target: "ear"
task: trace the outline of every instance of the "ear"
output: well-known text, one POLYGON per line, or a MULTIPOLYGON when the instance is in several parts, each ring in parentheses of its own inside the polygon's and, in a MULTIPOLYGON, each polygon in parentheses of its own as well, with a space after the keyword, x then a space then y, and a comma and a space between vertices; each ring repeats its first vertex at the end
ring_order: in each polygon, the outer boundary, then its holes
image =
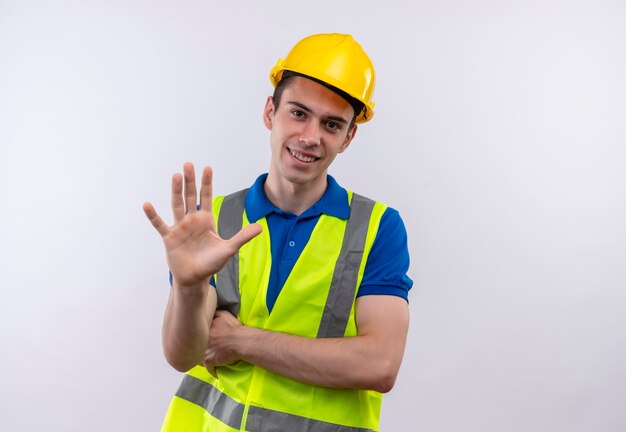
POLYGON ((350 144, 352 140, 355 136, 357 131, 357 126, 355 123, 350 130, 348 132, 345 139, 338 152, 339 153, 341 153, 347 149, 347 148, 350 144))
POLYGON ((263 112, 263 120, 265 125, 268 130, 272 130, 273 124, 273 118, 275 111, 273 100, 272 96, 268 96, 263 112))

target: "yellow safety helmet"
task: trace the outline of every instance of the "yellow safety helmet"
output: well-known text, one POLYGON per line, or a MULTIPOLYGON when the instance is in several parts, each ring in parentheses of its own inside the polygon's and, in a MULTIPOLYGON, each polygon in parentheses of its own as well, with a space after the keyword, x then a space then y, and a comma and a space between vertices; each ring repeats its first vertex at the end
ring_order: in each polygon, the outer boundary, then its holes
POLYGON ((372 100, 375 84, 375 72, 373 64, 368 56, 359 44, 351 35, 334 33, 332 34, 318 34, 307 37, 296 44, 291 50, 285 59, 280 58, 270 73, 270 80, 273 86, 277 85, 286 70, 312 77, 343 91, 364 104, 364 110, 356 116, 355 123, 363 123, 369 121, 373 117, 375 104, 372 100))

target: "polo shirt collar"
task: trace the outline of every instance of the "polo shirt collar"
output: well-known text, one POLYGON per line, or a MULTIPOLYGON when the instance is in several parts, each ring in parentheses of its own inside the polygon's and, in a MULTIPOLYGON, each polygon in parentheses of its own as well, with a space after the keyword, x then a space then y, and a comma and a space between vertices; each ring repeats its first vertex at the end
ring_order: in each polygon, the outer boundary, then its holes
MULTIPOLYGON (((323 195, 315 204, 300 215, 299 218, 317 216, 325 214, 343 219, 347 219, 350 214, 350 207, 348 201, 348 192, 338 184, 332 176, 327 175, 327 187, 323 195)), ((267 197, 264 191, 264 184, 268 174, 266 173, 259 176, 248 191, 245 201, 245 208, 247 217, 250 222, 255 222, 273 212, 281 214, 288 214, 288 213, 276 207, 267 197)))

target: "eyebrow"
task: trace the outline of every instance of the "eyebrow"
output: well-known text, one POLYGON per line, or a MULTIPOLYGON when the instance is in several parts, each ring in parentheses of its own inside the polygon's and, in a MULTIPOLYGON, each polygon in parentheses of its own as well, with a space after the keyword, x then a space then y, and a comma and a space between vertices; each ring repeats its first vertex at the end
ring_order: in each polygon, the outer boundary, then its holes
MULTIPOLYGON (((295 105, 304 111, 308 113, 313 113, 313 112, 310 108, 303 104, 299 102, 293 101, 287 101, 287 104, 295 105)), ((333 115, 329 115, 325 118, 341 123, 346 124, 348 124, 348 121, 344 118, 340 116, 333 115)))

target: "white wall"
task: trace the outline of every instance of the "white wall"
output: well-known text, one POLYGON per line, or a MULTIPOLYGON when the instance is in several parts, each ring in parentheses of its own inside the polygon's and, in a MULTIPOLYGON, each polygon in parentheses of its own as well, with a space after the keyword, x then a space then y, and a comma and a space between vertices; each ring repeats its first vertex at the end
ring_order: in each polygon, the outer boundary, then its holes
POLYGON ((382 417, 382 431, 479 432, 621 431, 626 429, 626 313, 626 82, 626 5, 622 0, 527 1, 457 0, 305 2, 253 1, 0 1, 0 413, 0 430, 31 431, 156 431, 180 376, 166 364, 160 349, 160 325, 168 291, 167 272, 160 240, 141 212, 142 201, 150 200, 167 213, 169 177, 186 160, 214 166, 218 194, 248 185, 268 164, 267 134, 260 113, 270 88, 267 71, 298 39, 314 32, 352 32, 378 65, 377 118, 360 128, 356 141, 330 170, 344 185, 396 207, 403 215, 409 232, 412 261, 411 332, 397 387, 386 397, 382 417))

